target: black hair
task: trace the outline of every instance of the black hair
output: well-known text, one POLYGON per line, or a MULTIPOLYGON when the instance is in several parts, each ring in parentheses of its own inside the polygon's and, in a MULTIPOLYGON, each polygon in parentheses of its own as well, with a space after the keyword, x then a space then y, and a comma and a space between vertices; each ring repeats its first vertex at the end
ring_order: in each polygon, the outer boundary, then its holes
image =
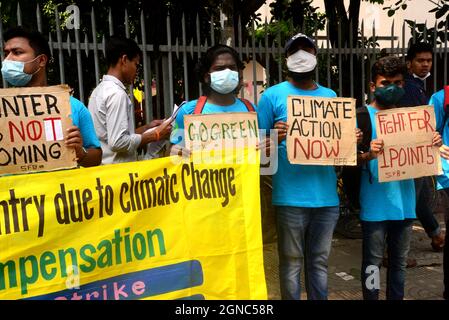
POLYGON ((125 54, 130 61, 138 56, 142 59, 142 51, 134 40, 128 38, 124 38, 113 36, 107 41, 106 48, 106 60, 108 67, 115 66, 119 60, 125 54))
POLYGON ((31 48, 35 51, 35 56, 43 54, 47 56, 49 62, 51 59, 51 53, 49 45, 47 40, 40 32, 34 31, 29 31, 21 27, 15 27, 6 31, 3 35, 4 42, 6 42, 13 38, 20 37, 27 39, 31 48))
POLYGON ((205 55, 201 58, 197 64, 195 69, 198 79, 202 84, 202 89, 207 93, 210 87, 204 83, 205 75, 209 72, 210 68, 215 60, 219 55, 227 53, 231 55, 234 59, 237 65, 238 70, 243 70, 245 66, 235 49, 226 45, 218 44, 211 47, 206 51, 205 55))
POLYGON ((387 77, 392 77, 401 74, 405 77, 407 71, 405 63, 399 57, 393 56, 386 56, 376 61, 372 67, 372 72, 371 77, 373 82, 376 82, 377 76, 379 75, 387 77))
POLYGON ((433 56, 433 47, 430 43, 426 42, 419 42, 415 43, 412 43, 409 48, 407 52, 406 60, 408 61, 412 61, 419 53, 428 52, 432 54, 433 56))

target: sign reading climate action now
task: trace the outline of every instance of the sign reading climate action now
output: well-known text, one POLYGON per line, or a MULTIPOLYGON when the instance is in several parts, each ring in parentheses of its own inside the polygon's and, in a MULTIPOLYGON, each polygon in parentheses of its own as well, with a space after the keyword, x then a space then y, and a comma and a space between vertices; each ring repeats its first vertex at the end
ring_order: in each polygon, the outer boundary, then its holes
POLYGON ((29 175, 7 176, 0 178, 0 299, 115 300, 140 299, 266 299, 260 214, 258 153, 248 150, 240 163, 227 158, 225 164, 201 164, 175 157, 106 166, 29 175))
POLYGON ((376 130, 378 139, 384 140, 384 152, 379 155, 378 160, 378 166, 379 182, 384 182, 408 179, 426 176, 438 175, 442 174, 442 167, 439 152, 439 148, 432 145, 432 141, 436 126, 435 115, 433 106, 422 106, 410 108, 397 108, 389 110, 380 111, 376 113, 376 130))
POLYGON ((356 100, 351 98, 324 98, 308 96, 289 96, 287 102, 287 122, 289 126, 286 142, 287 146, 287 153, 290 163, 297 164, 332 165, 356 165, 356 134, 355 136, 356 123, 355 104, 356 100))
POLYGON ((186 115, 184 118, 184 127, 185 145, 188 150, 213 150, 222 149, 228 147, 256 147, 258 140, 258 131, 257 114, 254 112, 229 112, 229 113, 186 115))
POLYGON ((25 172, 48 171, 63 168, 72 168, 76 166, 76 156, 74 150, 66 147, 63 142, 66 129, 73 124, 69 117, 71 110, 69 97, 69 87, 61 86, 40 87, 0 89, 0 174, 25 172))

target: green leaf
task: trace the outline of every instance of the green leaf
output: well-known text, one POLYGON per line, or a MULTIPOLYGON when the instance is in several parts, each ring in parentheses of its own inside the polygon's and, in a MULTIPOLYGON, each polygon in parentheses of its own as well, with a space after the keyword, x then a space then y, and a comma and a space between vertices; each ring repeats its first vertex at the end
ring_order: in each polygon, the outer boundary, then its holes
POLYGON ((395 13, 395 10, 390 10, 392 9, 388 10, 388 11, 387 15, 388 13, 388 17, 392 17, 395 13))
POLYGON ((404 4, 400 7, 404 10, 408 9, 407 8, 407 4, 404 4))

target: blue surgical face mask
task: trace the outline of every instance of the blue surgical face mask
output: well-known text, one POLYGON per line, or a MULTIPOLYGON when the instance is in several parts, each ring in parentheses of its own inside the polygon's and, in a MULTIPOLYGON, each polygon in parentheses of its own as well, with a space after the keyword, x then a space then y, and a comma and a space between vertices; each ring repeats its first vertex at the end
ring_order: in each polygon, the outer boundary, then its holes
POLYGON ((2 65, 1 71, 3 79, 13 86, 20 87, 26 86, 29 83, 35 73, 36 74, 40 69, 40 67, 32 74, 25 73, 24 70, 25 64, 32 62, 40 56, 38 56, 30 61, 26 62, 7 60, 3 60, 2 65))
POLYGON ((223 70, 210 73, 211 83, 210 85, 213 90, 221 94, 228 94, 234 91, 237 87, 239 83, 239 73, 235 71, 228 69, 223 70))

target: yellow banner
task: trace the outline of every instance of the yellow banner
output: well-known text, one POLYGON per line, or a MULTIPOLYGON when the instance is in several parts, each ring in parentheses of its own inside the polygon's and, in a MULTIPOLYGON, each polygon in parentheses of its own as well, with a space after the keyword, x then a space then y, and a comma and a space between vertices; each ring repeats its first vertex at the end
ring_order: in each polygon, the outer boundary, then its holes
POLYGON ((5 177, 0 177, 0 299, 119 300, 136 299, 267 299, 263 262, 263 253, 261 233, 259 190, 259 162, 247 159, 257 159, 257 153, 252 151, 246 154, 243 162, 234 155, 222 164, 201 164, 175 157, 83 169, 5 177))

